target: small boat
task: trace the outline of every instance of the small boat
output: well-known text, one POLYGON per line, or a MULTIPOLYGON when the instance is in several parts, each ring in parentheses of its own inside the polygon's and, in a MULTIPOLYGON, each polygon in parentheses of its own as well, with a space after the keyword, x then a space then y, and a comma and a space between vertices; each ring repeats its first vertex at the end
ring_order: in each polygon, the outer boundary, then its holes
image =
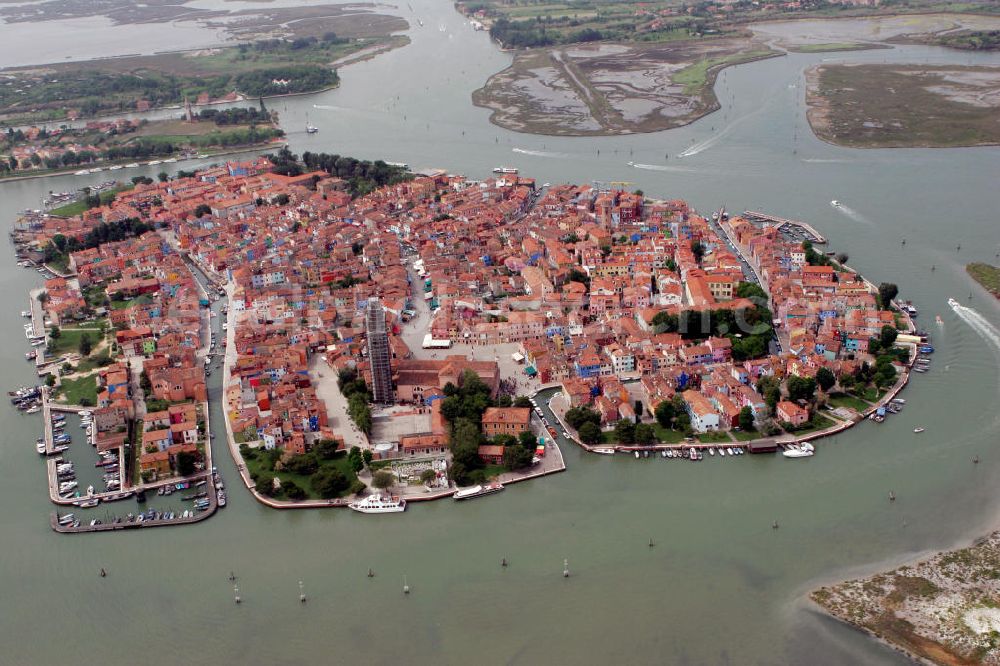
POLYGON ((925 431, 925 428, 923 427, 916 427, 918 428, 914 428, 913 432, 916 433, 921 433, 925 431))
POLYGON ((604 455, 612 455, 615 453, 615 449, 612 447, 597 447, 591 450, 594 451, 592 452, 604 455))
POLYGON ((40 442, 36 442, 36 450, 40 455, 44 455, 46 453, 46 449, 44 441, 40 442))
POLYGON ((154 160, 147 163, 148 166, 153 166, 161 164, 163 162, 160 160, 154 160))
POLYGON ((710 447, 708 450, 709 455, 713 457, 715 456, 715 449, 714 447, 710 447))
POLYGON ((641 458, 640 457, 640 455, 638 451, 635 451, 634 453, 634 457, 637 459, 641 458))
POLYGON ((139 163, 132 162, 134 163, 125 164, 125 168, 137 168, 140 166, 139 163))
POLYGON ((393 496, 372 495, 360 500, 348 504, 349 508, 357 512, 371 514, 400 512, 405 511, 406 505, 406 500, 397 496, 393 496))
POLYGON ((837 199, 836 201, 835 199, 830 201, 830 205, 834 207, 839 207, 842 205, 841 204, 837 199))
POLYGON ((500 166, 493 169, 493 172, 499 174, 518 174, 518 169, 516 168, 500 166))
POLYGON ((318 132, 319 128, 307 122, 306 126, 306 130, 305 130, 307 134, 314 134, 318 132))
POLYGON ((667 458, 667 452, 665 451, 661 451, 661 457, 663 458, 667 458))

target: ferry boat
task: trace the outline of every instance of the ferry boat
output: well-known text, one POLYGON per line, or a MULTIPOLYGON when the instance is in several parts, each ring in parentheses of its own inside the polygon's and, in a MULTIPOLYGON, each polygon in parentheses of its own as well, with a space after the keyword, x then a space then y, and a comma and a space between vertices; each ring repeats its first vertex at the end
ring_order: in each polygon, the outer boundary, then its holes
POLYGON ((592 449, 593 452, 604 455, 612 455, 616 452, 615 448, 611 447, 599 447, 592 449))
POLYGON ((499 492, 505 489, 501 483, 497 482, 493 482, 484 486, 478 485, 460 490, 452 496, 457 501, 469 499, 499 492))
POLYGON ((406 504, 405 500, 397 496, 391 496, 371 495, 361 500, 347 504, 349 508, 360 513, 372 514, 401 512, 405 510, 406 504))
POLYGON ((492 172, 499 174, 517 174, 519 169, 510 167, 499 166, 494 168, 492 172))

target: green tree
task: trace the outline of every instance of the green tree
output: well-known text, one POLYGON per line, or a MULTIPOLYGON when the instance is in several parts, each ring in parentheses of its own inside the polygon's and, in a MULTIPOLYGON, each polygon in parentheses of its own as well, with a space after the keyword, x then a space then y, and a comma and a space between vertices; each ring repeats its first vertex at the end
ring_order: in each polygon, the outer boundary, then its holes
POLYGON ((374 455, 372 450, 368 449, 362 450, 362 458, 365 466, 369 466, 371 464, 374 455))
POLYGON ((395 483, 395 476, 387 471, 382 470, 375 472, 372 481, 373 486, 381 490, 385 490, 392 487, 395 483))
POLYGON ((55 384, 56 380, 55 375, 49 373, 46 377, 45 381, 45 385, 49 387, 53 387, 55 384))
POLYGON ((651 445, 656 441, 656 437, 654 429, 650 424, 644 423, 640 423, 635 425, 635 439, 636 443, 645 446, 651 445))
POLYGON ((436 472, 432 469, 424 469, 420 475, 420 479, 423 484, 428 484, 436 479, 436 472))
POLYGON ((503 464, 509 470, 519 470, 530 466, 533 459, 533 451, 520 444, 513 444, 515 445, 505 447, 503 458, 503 464))
POLYGON ((316 441, 313 447, 313 451, 320 459, 327 460, 333 459, 337 454, 339 446, 339 442, 332 439, 321 439, 316 441))
POLYGON ((350 486, 350 482, 344 474, 334 467, 330 466, 320 468, 310 479, 310 484, 315 492, 323 498, 327 499, 337 497, 350 486))
POLYGON ((602 441, 602 434, 599 426, 592 421, 588 420, 582 424, 578 430, 578 434, 581 440, 584 444, 593 445, 602 441))
POLYGON ((532 406, 530 400, 527 396, 519 396, 514 399, 513 404, 514 407, 523 408, 531 408, 532 406))
POLYGON ((266 496, 271 496, 275 493, 274 482, 274 475, 267 473, 260 473, 255 480, 255 489, 257 492, 266 496))
POLYGON ((89 356, 92 350, 92 342, 89 333, 85 333, 81 336, 78 347, 78 350, 81 355, 85 357, 89 356))
POLYGON ((177 470, 179 475, 183 476, 187 476, 191 474, 195 471, 195 463, 197 459, 194 453, 186 451, 181 451, 176 455, 177 470))
POLYGON ((898 294, 898 288, 896 284, 884 282, 879 284, 878 291, 880 302, 883 308, 888 309, 890 306, 892 300, 895 299, 898 294))
POLYGON ((836 382, 836 378, 832 371, 825 367, 818 368, 816 375, 816 381, 819 386, 824 392, 828 392, 833 387, 836 382))
POLYGON ((531 430, 525 430, 518 434, 518 443, 522 446, 530 450, 534 450, 536 443, 536 436, 531 430))
POLYGON ((53 326, 50 331, 49 335, 51 339, 56 340, 60 338, 62 333, 58 326, 53 326))
POLYGON ((364 461, 359 447, 355 446, 351 448, 351 449, 348 455, 348 460, 352 468, 355 473, 360 472, 364 467, 364 461))
POLYGON ((157 176, 159 182, 164 183, 168 181, 169 179, 169 174, 166 172, 160 172, 157 176))
POLYGON ((617 441, 623 444, 631 444, 635 442, 636 428, 635 423, 629 419, 620 419, 615 424, 614 431, 617 441))
POLYGON ((282 482, 282 491, 287 498, 294 500, 300 500, 306 498, 306 491, 293 480, 289 479, 282 482))
POLYGON ((817 381, 813 378, 806 378, 793 375, 788 379, 787 386, 790 400, 794 401, 803 400, 810 400, 814 397, 817 381))
POLYGON ((880 332, 879 343, 882 349, 889 350, 893 347, 898 335, 898 331, 894 326, 888 325, 883 325, 880 332))
POLYGON ((749 406, 745 406, 740 410, 739 417, 739 421, 740 429, 747 432, 753 432, 755 423, 753 411, 749 406))
POLYGON ((194 211, 194 217, 199 218, 211 213, 211 206, 207 204, 199 204, 194 211))
POLYGON ((675 414, 674 406, 670 400, 662 400, 657 405, 654 411, 655 418, 661 427, 668 429, 672 427, 674 422, 675 414))

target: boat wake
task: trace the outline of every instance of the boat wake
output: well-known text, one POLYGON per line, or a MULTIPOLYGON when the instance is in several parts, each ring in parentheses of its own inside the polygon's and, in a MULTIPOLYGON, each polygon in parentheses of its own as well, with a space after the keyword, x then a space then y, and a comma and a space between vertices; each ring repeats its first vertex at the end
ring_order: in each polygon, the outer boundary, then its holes
POLYGON ((349 111, 350 109, 343 107, 336 106, 330 105, 322 105, 314 104, 313 108, 320 110, 345 111, 349 111))
POLYGON ((673 166, 646 164, 636 163, 629 163, 628 165, 637 169, 657 171, 668 172, 681 172, 694 173, 699 171, 693 168, 673 166))
POLYGON ((953 299, 949 299, 949 304, 956 314, 971 327, 985 340, 993 347, 993 352, 1000 355, 1000 330, 977 311, 972 308, 961 305, 953 299))
POLYGON ((799 161, 806 163, 828 164, 838 164, 855 162, 855 160, 840 158, 803 158, 799 161))
POLYGON ((570 157, 570 155, 566 153, 555 152, 527 149, 515 147, 512 152, 531 156, 564 159, 570 157))
POLYGON ((841 202, 837 202, 835 205, 831 203, 832 206, 837 210, 854 221, 871 226, 875 226, 873 222, 865 216, 841 202))

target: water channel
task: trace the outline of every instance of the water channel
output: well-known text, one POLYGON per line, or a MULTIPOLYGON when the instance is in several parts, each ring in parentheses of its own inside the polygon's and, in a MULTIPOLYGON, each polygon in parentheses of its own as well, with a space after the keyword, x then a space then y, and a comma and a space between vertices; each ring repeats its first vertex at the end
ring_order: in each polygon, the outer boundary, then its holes
MULTIPOLYGON (((1 663, 52 664, 67 661, 159 664, 453 663, 901 664, 905 658, 808 609, 801 597, 814 585, 960 542, 996 526, 1000 461, 997 405, 1000 307, 964 275, 965 262, 993 260, 1000 238, 995 220, 1000 149, 862 150, 836 148, 814 139, 804 118, 802 70, 823 58, 847 61, 992 62, 1000 59, 921 47, 839 54, 792 55, 729 69, 716 84, 724 109, 684 128, 652 135, 592 139, 539 137, 508 132, 489 124, 487 111, 471 107, 469 93, 509 61, 444 2, 410 0, 414 10, 394 9, 412 21, 411 46, 342 70, 343 87, 320 95, 274 100, 294 149, 400 161, 484 177, 494 165, 510 164, 543 182, 631 181, 650 195, 685 198, 701 209, 762 210, 811 222, 872 281, 893 280, 917 306, 938 350, 931 372, 916 378, 905 392, 906 409, 882 425, 866 424, 819 444, 816 457, 803 461, 751 456, 694 463, 585 455, 564 444, 568 472, 517 486, 483 500, 413 505, 405 514, 371 517, 338 510, 281 512, 261 507, 242 491, 226 447, 216 444, 216 460, 229 489, 229 506, 199 525, 97 535, 56 535, 49 529, 44 467, 33 448, 41 420, 0 406, 2 568, 1 663), (959 299, 986 320, 947 307, 950 295, 959 299), (243 603, 235 606, 229 572, 237 572, 243 603), (322 130, 312 137, 302 132, 307 117, 322 130), (573 576, 561 577, 563 558, 568 558, 573 576), (310 600, 298 603, 300 579, 310 600), (413 593, 401 594, 405 575, 413 593)), ((18 317, 39 274, 15 267, 9 245, 0 254, 0 295, 10 312, 0 333, 0 360, 8 386, 33 382, 18 317)), ((49 190, 69 190, 101 178, 65 176, 0 184, 0 212, 8 224, 49 190)), ((218 404, 221 372, 212 373, 213 430, 223 431, 218 404)))

